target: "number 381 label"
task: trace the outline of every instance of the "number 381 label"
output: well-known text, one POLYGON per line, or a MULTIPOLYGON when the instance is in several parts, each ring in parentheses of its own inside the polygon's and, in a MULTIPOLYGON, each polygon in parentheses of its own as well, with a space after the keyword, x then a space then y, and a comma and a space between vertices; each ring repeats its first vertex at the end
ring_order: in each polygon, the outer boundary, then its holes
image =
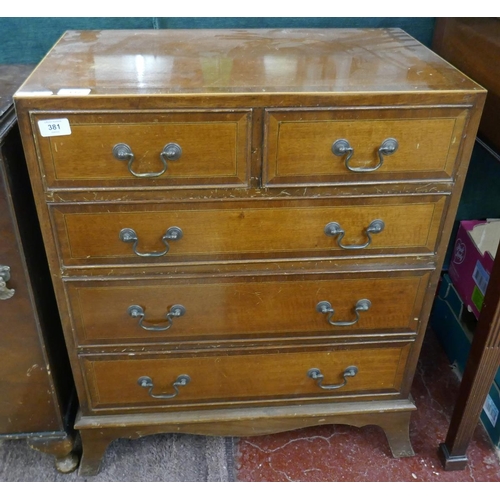
POLYGON ((42 120, 38 121, 38 126, 42 137, 58 136, 71 135, 71 128, 68 119, 64 118, 62 119, 42 120))

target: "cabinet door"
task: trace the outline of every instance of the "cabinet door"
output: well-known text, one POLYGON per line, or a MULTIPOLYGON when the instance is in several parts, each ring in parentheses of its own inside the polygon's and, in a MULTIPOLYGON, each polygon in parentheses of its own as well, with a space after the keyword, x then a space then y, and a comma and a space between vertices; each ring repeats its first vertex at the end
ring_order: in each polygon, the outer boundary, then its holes
MULTIPOLYGON (((22 433, 56 431, 61 429, 61 419, 51 375, 51 369, 46 354, 32 288, 13 204, 13 194, 6 169, 14 170, 14 164, 17 158, 22 159, 21 149, 17 149, 17 128, 10 132, 0 151, 0 266, 2 266, 5 286, 0 302, 0 435, 22 433)), ((28 211, 29 204, 27 188, 22 205, 22 209, 28 211)))

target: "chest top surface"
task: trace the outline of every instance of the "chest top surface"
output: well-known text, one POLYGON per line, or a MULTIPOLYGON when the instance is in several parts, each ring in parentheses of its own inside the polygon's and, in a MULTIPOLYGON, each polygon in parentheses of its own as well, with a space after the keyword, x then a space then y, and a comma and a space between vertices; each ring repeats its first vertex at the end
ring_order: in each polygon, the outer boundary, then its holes
POLYGON ((376 93, 415 92, 481 91, 481 87, 402 30, 395 29, 269 29, 247 30, 143 30, 69 31, 65 33, 24 84, 19 95, 57 95, 61 89, 77 89, 95 96, 117 95, 246 94, 376 93))

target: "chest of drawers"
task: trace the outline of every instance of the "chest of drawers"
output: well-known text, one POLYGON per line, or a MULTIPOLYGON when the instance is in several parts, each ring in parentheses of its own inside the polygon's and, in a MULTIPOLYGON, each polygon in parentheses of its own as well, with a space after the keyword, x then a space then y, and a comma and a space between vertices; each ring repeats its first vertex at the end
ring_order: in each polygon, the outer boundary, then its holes
POLYGON ((410 388, 484 100, 485 91, 399 29, 382 30, 243 30, 66 32, 16 95, 17 111, 81 408, 77 423, 84 444, 80 473, 95 474, 108 443, 119 437, 138 437, 160 431, 222 435, 256 435, 321 424, 381 425, 397 458, 413 454, 407 431, 414 406, 410 388))

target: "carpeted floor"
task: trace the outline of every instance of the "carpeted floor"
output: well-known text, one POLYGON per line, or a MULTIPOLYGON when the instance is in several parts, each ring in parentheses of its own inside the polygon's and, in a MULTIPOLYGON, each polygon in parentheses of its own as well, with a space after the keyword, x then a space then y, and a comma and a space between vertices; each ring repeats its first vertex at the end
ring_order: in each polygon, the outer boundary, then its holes
POLYGON ((233 439, 227 438, 173 434, 149 436, 135 440, 120 439, 110 443, 103 460, 100 473, 93 477, 81 477, 75 472, 68 474, 60 474, 55 470, 53 457, 33 450, 23 440, 12 440, 0 441, 0 482, 136 482, 154 481, 161 482, 234 482, 233 439))

